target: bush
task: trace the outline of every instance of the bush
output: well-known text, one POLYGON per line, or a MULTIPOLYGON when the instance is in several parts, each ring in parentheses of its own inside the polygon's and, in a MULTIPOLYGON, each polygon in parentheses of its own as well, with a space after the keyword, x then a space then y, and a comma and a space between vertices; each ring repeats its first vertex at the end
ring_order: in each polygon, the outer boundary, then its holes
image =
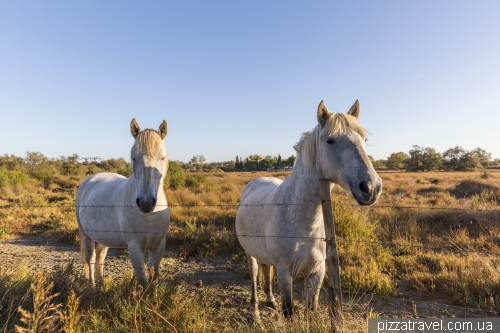
POLYGON ((192 175, 187 175, 185 179, 185 185, 188 187, 196 187, 202 184, 203 184, 207 183, 207 176, 202 174, 190 174, 192 175))
POLYGON ((127 166, 123 168, 118 170, 117 173, 123 176, 128 178, 132 175, 132 171, 130 166, 127 166))
POLYGON ((164 181, 164 185, 171 188, 176 189, 184 187, 186 183, 186 178, 184 174, 184 172, 180 164, 174 161, 170 161, 172 162, 169 162, 169 167, 166 175, 164 181))
POLYGON ((38 180, 39 180, 45 184, 49 184, 52 180, 53 179, 53 175, 50 173, 46 171, 31 171, 29 174, 29 176, 38 180))
POLYGON ((17 171, 3 171, 1 172, 0 173, 0 187, 14 186, 19 184, 21 185, 26 183, 28 179, 26 175, 24 173, 17 171))

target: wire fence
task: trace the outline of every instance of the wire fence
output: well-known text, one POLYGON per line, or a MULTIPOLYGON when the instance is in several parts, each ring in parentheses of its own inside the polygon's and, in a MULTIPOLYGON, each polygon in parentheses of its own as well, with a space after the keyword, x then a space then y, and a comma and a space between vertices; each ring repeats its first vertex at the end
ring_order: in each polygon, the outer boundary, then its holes
MULTIPOLYGON (((337 241, 342 243, 355 243, 372 245, 376 245, 388 248, 404 248, 426 250, 436 252, 456 254, 474 254, 500 257, 500 252, 463 248, 457 245, 444 246, 440 247, 417 244, 406 244, 402 243, 355 239, 337 237, 337 241)), ((367 207, 351 204, 334 204, 338 206, 352 207, 370 210, 375 209, 407 209, 429 211, 451 211, 460 212, 491 213, 495 214, 500 213, 500 209, 473 209, 449 207, 421 206, 411 206, 377 205, 367 207)), ((198 237, 235 239, 248 237, 255 238, 267 238, 290 239, 305 241, 310 240, 315 242, 320 241, 326 241, 327 239, 323 237, 268 235, 237 234, 233 231, 218 231, 207 233, 197 233, 198 237)), ((314 203, 241 204, 183 204, 157 205, 157 207, 179 208, 202 207, 234 208, 247 207, 257 207, 274 206, 278 207, 293 206, 321 206, 321 202, 314 203)), ((87 208, 99 209, 102 208, 131 208, 136 209, 136 205, 92 205, 44 204, 34 205, 11 204, 7 205, 0 205, 0 209, 62 208, 70 209, 87 208)), ((373 293, 367 293, 370 295, 386 299, 390 299, 405 302, 413 302, 423 304, 428 304, 442 307, 462 309, 462 310, 472 312, 488 313, 494 315, 500 315, 500 312, 446 304, 409 298, 392 297, 373 293)), ((84 232, 105 233, 140 234, 149 234, 164 235, 167 237, 185 237, 187 232, 181 231, 157 232, 153 231, 145 231, 93 229, 85 229, 84 232)), ((16 232, 30 232, 34 228, 26 227, 14 227, 16 232)), ((4 225, 0 225, 0 231, 10 232, 14 228, 4 225)))
MULTIPOLYGON (((467 208, 449 207, 427 206, 406 206, 384 205, 362 206, 354 204, 334 204, 337 206, 352 207, 366 209, 378 209, 382 208, 399 209, 416 209, 427 210, 450 211, 461 211, 484 212, 489 212, 500 213, 500 209, 481 209, 467 208)), ((320 206, 321 202, 317 203, 273 203, 269 204, 265 203, 253 204, 179 204, 155 205, 158 207, 216 207, 222 208, 226 207, 231 208, 247 207, 282 206, 320 206)), ((25 208, 137 208, 137 205, 54 205, 50 204, 28 205, 0 205, 0 209, 25 208)))
MULTIPOLYGON (((337 241, 349 243, 360 243, 395 248, 400 247, 427 250, 437 252, 463 254, 474 254, 500 256, 500 252, 462 248, 456 245, 452 246, 440 247, 417 244, 412 244, 356 239, 337 237, 337 241)), ((396 209, 403 209, 451 211, 466 211, 478 213, 500 213, 499 209, 473 209, 449 207, 421 206, 410 206, 376 205, 367 207, 351 204, 335 204, 335 206, 352 207, 370 210, 383 208, 396 209)), ((322 202, 315 203, 278 203, 266 204, 262 203, 254 204, 179 204, 157 205, 157 207, 176 208, 182 207, 186 208, 193 207, 224 207, 229 208, 274 206, 278 207, 293 206, 315 206, 320 207, 322 202)), ((270 238, 310 240, 316 241, 320 240, 325 241, 325 237, 299 236, 267 235, 257 235, 239 234, 228 232, 224 233, 218 232, 213 233, 197 234, 202 237, 246 238, 270 238)), ((71 209, 86 208, 126 208, 137 209, 137 205, 48 205, 1 205, 0 209, 9 209, 18 208, 22 209, 45 208, 67 208, 71 209)), ((175 234, 183 235, 185 233, 179 232, 169 232, 165 233, 153 231, 111 230, 104 230, 89 229, 84 231, 98 233, 146 234, 150 234, 176 236, 175 234)), ((0 224, 0 231, 10 231, 13 229, 18 232, 28 232, 34 229, 29 227, 11 227, 0 224)))

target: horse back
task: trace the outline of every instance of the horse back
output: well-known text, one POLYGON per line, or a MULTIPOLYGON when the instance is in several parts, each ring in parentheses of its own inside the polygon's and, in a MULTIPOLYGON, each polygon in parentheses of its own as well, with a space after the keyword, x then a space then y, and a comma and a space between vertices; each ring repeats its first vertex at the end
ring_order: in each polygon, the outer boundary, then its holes
POLYGON ((125 185, 127 178, 121 175, 113 173, 97 173, 85 179, 78 188, 76 196, 76 206, 91 205, 97 205, 110 204, 110 201, 115 201, 112 199, 116 199, 116 193, 125 185), (115 195, 109 195, 114 193, 115 195))
POLYGON ((267 204, 271 202, 275 192, 283 181, 279 179, 272 177, 261 177, 253 180, 246 185, 242 193, 241 204, 267 204))

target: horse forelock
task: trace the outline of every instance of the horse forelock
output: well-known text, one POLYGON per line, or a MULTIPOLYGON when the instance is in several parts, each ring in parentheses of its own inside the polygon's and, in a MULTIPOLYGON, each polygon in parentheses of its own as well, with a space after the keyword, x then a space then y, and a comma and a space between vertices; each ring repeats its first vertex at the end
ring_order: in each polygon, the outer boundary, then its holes
POLYGON ((320 137, 322 131, 327 131, 328 135, 337 134, 343 135, 349 128, 355 131, 362 137, 366 138, 368 131, 360 125, 355 117, 347 114, 338 113, 334 113, 329 118, 326 124, 321 129, 318 125, 313 129, 304 133, 294 147, 297 153, 297 156, 303 159, 303 162, 307 168, 312 168, 315 160, 319 143, 320 137))
POLYGON ((137 134, 136 141, 133 147, 137 154, 145 155, 153 157, 157 157, 161 152, 162 148, 164 144, 163 141, 157 131, 152 129, 146 129, 137 134))

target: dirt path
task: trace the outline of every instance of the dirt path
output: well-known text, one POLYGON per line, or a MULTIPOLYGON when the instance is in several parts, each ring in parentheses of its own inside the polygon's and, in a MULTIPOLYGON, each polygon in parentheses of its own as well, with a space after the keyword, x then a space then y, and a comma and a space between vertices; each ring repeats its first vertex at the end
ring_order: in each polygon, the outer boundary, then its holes
MULTIPOLYGON (((250 284, 249 278, 245 274, 245 270, 241 263, 232 261, 230 257, 221 257, 205 259, 193 258, 189 260, 182 258, 172 249, 167 248, 162 265, 162 272, 167 272, 179 278, 186 283, 194 285, 200 284, 220 288, 224 303, 230 306, 244 306, 248 303, 250 284)), ((58 244, 49 240, 33 236, 0 240, 0 260, 3 268, 12 267, 18 267, 21 262, 25 262, 31 270, 50 272, 55 265, 67 265, 72 259, 77 269, 83 271, 83 267, 78 246, 58 244)), ((434 301, 416 300, 415 296, 401 289, 408 299, 398 298, 390 298, 373 295, 344 295, 344 303, 367 309, 371 309, 382 317, 496 317, 496 314, 482 311, 471 311, 470 309, 438 304, 434 301), (414 301, 410 300, 409 295, 414 301)), ((125 270, 133 270, 125 249, 110 249, 105 264, 105 274, 120 278, 125 270)), ((296 299, 301 299, 301 287, 300 282, 295 289, 297 294, 296 299)), ((326 302, 324 294, 322 302, 326 302)), ((279 289, 275 286, 276 294, 279 289)))

